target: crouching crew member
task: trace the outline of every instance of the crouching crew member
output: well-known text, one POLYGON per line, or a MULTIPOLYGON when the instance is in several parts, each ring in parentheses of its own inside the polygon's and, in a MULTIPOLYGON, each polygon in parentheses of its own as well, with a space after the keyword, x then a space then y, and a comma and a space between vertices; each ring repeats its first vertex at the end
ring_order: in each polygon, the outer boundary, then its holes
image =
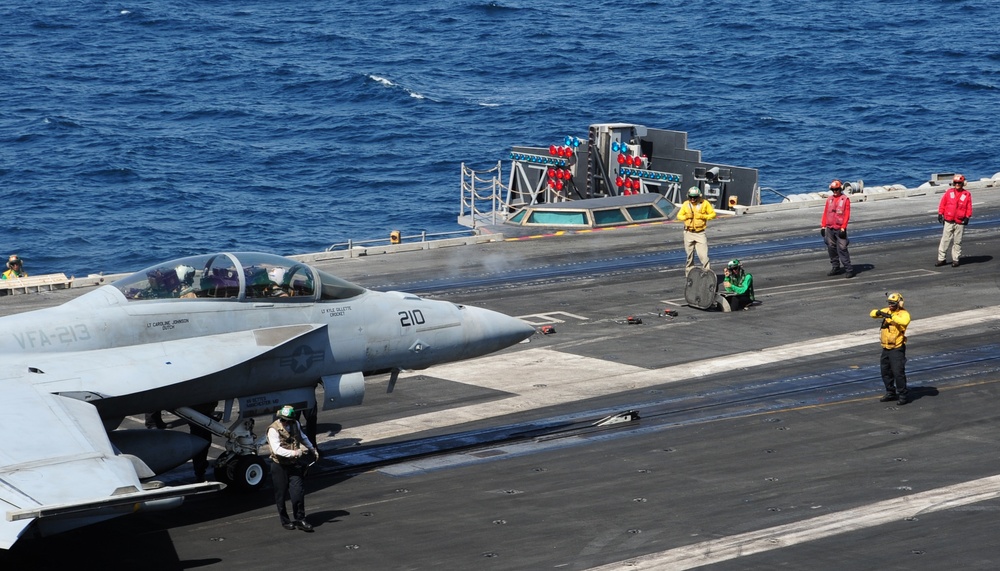
POLYGON ((305 460, 310 459, 318 460, 319 456, 315 447, 303 432, 300 424, 295 418, 296 412, 292 406, 284 406, 277 413, 277 420, 268 427, 267 438, 271 451, 272 466, 271 471, 275 494, 275 500, 282 526, 288 530, 300 529, 304 531, 312 531, 314 527, 305 520, 304 490, 305 460), (294 520, 290 519, 286 507, 286 499, 291 501, 294 520))
POLYGON ((749 308, 755 301, 752 275, 745 270, 738 259, 733 259, 728 264, 724 271, 725 279, 723 283, 723 290, 721 294, 729 304, 732 311, 749 308))
POLYGON ((893 292, 887 295, 888 307, 881 309, 871 310, 870 317, 877 319, 882 319, 880 330, 880 340, 882 347, 880 363, 881 373, 886 392, 879 402, 896 401, 898 405, 904 405, 909 402, 905 370, 906 356, 905 358, 906 340, 905 331, 911 319, 909 312, 903 309, 903 298, 901 294, 893 292))

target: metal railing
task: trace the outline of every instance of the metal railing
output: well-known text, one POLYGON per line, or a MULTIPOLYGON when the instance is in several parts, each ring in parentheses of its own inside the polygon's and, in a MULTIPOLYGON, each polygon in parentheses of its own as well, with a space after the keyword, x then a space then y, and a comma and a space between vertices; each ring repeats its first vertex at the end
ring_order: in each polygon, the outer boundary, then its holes
POLYGON ((346 242, 336 243, 326 248, 326 252, 345 250, 375 246, 390 245, 399 244, 405 242, 426 242, 431 240, 452 237, 460 237, 476 235, 476 232, 472 229, 466 230, 432 233, 422 231, 418 234, 406 236, 401 234, 395 242, 392 237, 361 240, 355 240, 351 239, 346 242))
POLYGON ((498 161, 495 167, 485 171, 476 171, 466 166, 464 161, 461 165, 461 201, 459 219, 468 218, 471 224, 470 228, 476 228, 479 223, 488 221, 492 224, 501 224, 506 217, 508 209, 504 199, 504 195, 507 189, 502 182, 502 161, 498 161), (489 205, 489 210, 482 209, 483 205, 489 205))

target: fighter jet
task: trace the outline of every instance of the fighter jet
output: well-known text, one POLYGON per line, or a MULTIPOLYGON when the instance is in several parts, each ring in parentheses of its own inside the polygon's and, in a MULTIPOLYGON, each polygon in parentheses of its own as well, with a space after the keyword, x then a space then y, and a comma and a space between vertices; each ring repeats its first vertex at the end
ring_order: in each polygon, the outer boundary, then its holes
POLYGON ((317 386, 321 385, 323 410, 362 403, 365 372, 415 369, 484 355, 520 342, 536 332, 527 322, 492 311, 422 298, 407 293, 371 291, 297 261, 265 253, 217 253, 176 259, 129 275, 56 307, 0 318, 0 400, 8 412, 0 416, 0 511, 0 548, 9 549, 20 537, 49 535, 135 511, 175 506, 187 495, 217 490, 227 482, 250 490, 262 484, 267 469, 256 453, 263 439, 253 433, 253 416, 272 413, 283 404, 315 405, 317 386), (188 460, 205 442, 174 430, 115 430, 126 416, 170 409, 226 438, 226 452, 220 456, 215 473, 219 481, 166 487, 151 478, 188 460), (191 409, 191 405, 219 401, 239 404, 239 415, 230 427, 191 409))

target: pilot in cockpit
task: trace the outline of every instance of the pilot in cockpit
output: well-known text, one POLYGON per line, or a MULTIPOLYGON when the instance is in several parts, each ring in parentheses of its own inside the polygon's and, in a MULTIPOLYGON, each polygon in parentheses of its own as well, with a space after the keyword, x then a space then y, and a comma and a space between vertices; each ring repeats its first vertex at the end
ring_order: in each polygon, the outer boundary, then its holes
POLYGON ((140 297, 148 299, 175 298, 180 296, 181 282, 178 278, 175 268, 157 268, 147 272, 148 288, 140 297))
POLYGON ((195 270, 193 267, 181 264, 174 269, 180 283, 178 297, 183 298, 193 298, 197 297, 197 290, 194 285, 195 270))
POLYGON ((279 269, 283 272, 283 268, 272 268, 270 271, 262 267, 250 267, 245 270, 247 280, 246 296, 254 298, 284 297, 288 294, 279 286, 279 282, 273 280, 271 275, 273 271, 279 269))
POLYGON ((195 272, 193 266, 179 265, 174 268, 157 268, 147 272, 148 288, 138 296, 147 299, 182 298, 196 298, 196 289, 193 284, 195 272))

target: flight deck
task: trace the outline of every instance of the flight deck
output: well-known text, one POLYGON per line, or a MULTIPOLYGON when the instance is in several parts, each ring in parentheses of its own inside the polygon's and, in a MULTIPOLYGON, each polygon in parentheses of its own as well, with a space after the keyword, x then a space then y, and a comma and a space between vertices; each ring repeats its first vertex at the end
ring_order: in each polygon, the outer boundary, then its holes
MULTIPOLYGON (((936 223, 937 191, 853 203, 849 232, 856 277, 826 276, 830 266, 819 230, 821 203, 758 209, 712 220, 707 231, 713 269, 737 257, 754 277, 758 303, 743 312, 704 311, 685 305, 681 224, 669 222, 394 254, 331 258, 312 256, 315 268, 370 289, 408 292, 516 315, 540 330, 527 341, 489 356, 400 374, 389 394, 390 375, 369 375, 364 405, 320 413, 317 439, 324 456, 307 477, 306 509, 314 534, 282 529, 269 488, 247 495, 230 490, 189 498, 181 508, 120 518, 46 539, 24 541, 0 556, 3 568, 57 569, 86 558, 118 568, 193 569, 269 569, 290 564, 305 568, 404 570, 645 569, 996 569, 1000 553, 991 531, 1000 507, 999 414, 995 405, 1000 397, 1000 193, 993 183, 969 184, 975 202, 959 268, 934 266, 941 226, 936 223), (912 317, 907 354, 911 404, 880 403, 878 324, 868 312, 884 306, 887 292, 901 292, 912 317)), ((80 293, 72 289, 0 298, 0 315, 60 303, 80 293)), ((172 485, 194 481, 188 464, 161 478, 172 485)), ((166 415, 173 429, 186 430, 182 421, 166 415)))

